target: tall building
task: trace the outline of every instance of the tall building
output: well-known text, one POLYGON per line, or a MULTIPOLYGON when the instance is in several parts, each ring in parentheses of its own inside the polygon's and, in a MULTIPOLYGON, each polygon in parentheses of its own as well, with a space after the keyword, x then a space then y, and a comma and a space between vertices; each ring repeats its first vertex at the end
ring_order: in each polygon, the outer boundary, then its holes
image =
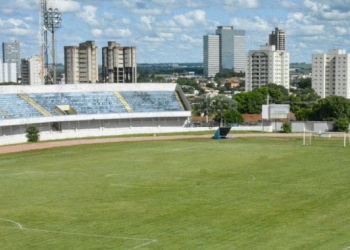
POLYGON ((204 75, 207 77, 215 77, 216 74, 220 72, 220 59, 219 52, 220 54, 219 47, 220 42, 219 40, 219 36, 217 35, 207 35, 203 37, 203 45, 204 43, 203 51, 204 71, 204 75))
POLYGON ((260 50, 253 50, 249 51, 247 58, 247 63, 245 83, 245 91, 250 91, 256 88, 262 87, 268 84, 273 83, 282 86, 289 90, 289 53, 285 51, 276 50, 274 45, 265 45, 260 47, 260 50))
POLYGON ((217 67, 211 65, 216 65, 217 56, 219 59, 219 70, 220 72, 228 70, 229 71, 244 72, 246 64, 245 37, 245 30, 235 30, 233 26, 218 26, 215 35, 208 35, 203 37, 203 43, 204 47, 203 51, 204 71, 208 73, 215 71, 209 69, 209 67, 217 67), (218 39, 218 47, 216 48, 213 47, 217 42, 218 39), (219 55, 215 55, 216 52, 219 55))
POLYGON ((316 54, 312 55, 312 87, 321 98, 324 98, 331 95, 335 95, 344 97, 350 99, 350 54, 346 54, 346 50, 331 50, 326 54, 316 54))
POLYGON ((43 78, 42 80, 41 73, 42 65, 42 61, 40 56, 32 56, 31 58, 27 59, 22 59, 21 64, 22 84, 23 85, 44 85, 43 78))
POLYGON ((136 51, 136 47, 123 47, 119 44, 110 40, 107 47, 103 47, 102 52, 102 76, 104 82, 113 83, 137 83, 137 72, 136 51))
POLYGON ((286 36, 285 32, 277 27, 276 26, 275 31, 271 31, 273 32, 269 35, 269 45, 275 45, 276 50, 285 50, 286 46, 286 36))
MULTIPOLYGON (((15 63, 16 65, 16 77, 19 78, 21 77, 21 70, 20 63, 21 65, 20 46, 20 42, 16 40, 14 42, 2 43, 3 61, 5 63, 15 63)), ((17 82, 17 81, 18 80, 14 81, 17 82)))
POLYGON ((0 82, 17 82, 17 73, 16 64, 14 63, 3 63, 0 59, 0 82))
POLYGON ((98 68, 98 47, 96 46, 94 41, 87 41, 83 43, 80 43, 79 46, 64 46, 64 55, 66 83, 68 84, 91 83, 97 83, 99 75, 98 68))

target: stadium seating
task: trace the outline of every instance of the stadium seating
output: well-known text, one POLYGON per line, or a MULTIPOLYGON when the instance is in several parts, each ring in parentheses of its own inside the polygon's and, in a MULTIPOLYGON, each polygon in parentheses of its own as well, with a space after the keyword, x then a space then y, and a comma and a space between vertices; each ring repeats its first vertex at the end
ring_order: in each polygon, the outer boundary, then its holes
MULTIPOLYGON (((0 95, 0 104, 1 110, 5 112, 12 118, 36 117, 40 117, 43 116, 39 111, 34 108, 17 94, 2 94, 4 95, 0 95)), ((5 117, 1 115, 0 119, 5 119, 5 117)))
POLYGON ((0 110, 2 110, 3 114, 0 113, 0 119, 15 118, 22 118, 43 117, 45 113, 38 111, 40 106, 47 112, 46 116, 50 114, 54 116, 63 115, 55 112, 55 106, 69 105, 78 114, 108 114, 117 113, 140 112, 156 112, 183 111, 183 108, 178 100, 174 91, 119 91, 120 98, 112 91, 96 91, 92 92, 62 92, 40 93, 29 93, 25 94, 38 106, 32 105, 27 101, 20 97, 21 94, 0 94, 0 110))
POLYGON ((29 96, 46 109, 55 115, 54 108, 58 105, 69 105, 76 110, 78 114, 99 114, 118 113, 122 113, 126 112, 125 108, 112 92, 69 92, 67 93, 51 93, 29 94, 29 96))
POLYGON ((134 91, 132 92, 128 91, 120 92, 120 93, 128 103, 134 112, 150 112, 173 111, 181 111, 183 110, 179 102, 176 97, 174 92, 170 91, 152 91, 138 92, 134 91))

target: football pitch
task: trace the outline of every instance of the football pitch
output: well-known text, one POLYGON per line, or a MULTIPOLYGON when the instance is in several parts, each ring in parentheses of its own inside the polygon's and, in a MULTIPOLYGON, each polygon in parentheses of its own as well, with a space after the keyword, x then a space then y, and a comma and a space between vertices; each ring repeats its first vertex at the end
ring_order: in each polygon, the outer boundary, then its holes
POLYGON ((123 250, 142 249, 315 249, 350 249, 350 147, 334 146, 302 146, 302 138, 235 138, 231 140, 198 139, 184 140, 127 142, 74 146, 0 155, 0 249, 21 250, 62 249, 119 249, 123 250))

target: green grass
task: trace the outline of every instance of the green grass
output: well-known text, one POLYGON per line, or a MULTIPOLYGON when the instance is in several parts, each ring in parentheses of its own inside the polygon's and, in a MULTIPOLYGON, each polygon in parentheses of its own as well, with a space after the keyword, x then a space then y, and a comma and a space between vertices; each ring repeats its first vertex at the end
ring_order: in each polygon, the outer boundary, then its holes
POLYGON ((343 249, 350 246, 350 194, 350 167, 349 147, 343 149, 341 145, 303 147, 301 139, 283 138, 238 138, 231 140, 214 140, 208 139, 115 143, 78 146, 0 155, 0 249, 120 249, 124 250, 139 249, 343 249))

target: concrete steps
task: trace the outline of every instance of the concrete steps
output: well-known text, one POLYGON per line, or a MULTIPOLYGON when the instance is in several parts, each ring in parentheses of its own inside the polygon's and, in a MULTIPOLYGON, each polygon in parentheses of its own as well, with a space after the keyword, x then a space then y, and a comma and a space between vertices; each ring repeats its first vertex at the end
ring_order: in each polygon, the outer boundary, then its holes
POLYGON ((26 94, 18 94, 19 96, 33 107, 37 110, 43 115, 47 117, 52 116, 52 114, 47 110, 26 94))
POLYGON ((114 94, 122 104, 129 113, 132 113, 133 111, 132 109, 127 102, 120 93, 116 91, 115 93, 114 91, 114 94))

